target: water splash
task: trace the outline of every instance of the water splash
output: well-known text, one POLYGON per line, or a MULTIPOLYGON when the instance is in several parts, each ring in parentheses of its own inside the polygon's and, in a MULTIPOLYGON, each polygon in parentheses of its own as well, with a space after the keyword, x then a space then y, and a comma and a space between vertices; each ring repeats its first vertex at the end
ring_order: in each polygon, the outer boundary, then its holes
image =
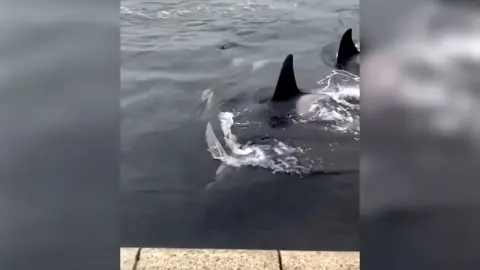
POLYGON ((120 9, 120 14, 133 15, 134 15, 146 18, 153 19, 154 19, 154 17, 150 15, 146 14, 145 13, 133 10, 126 7, 121 6, 120 9))
POLYGON ((264 143, 253 143, 242 144, 238 143, 237 138, 232 132, 232 127, 234 123, 234 114, 230 112, 220 112, 219 117, 222 133, 223 131, 226 150, 220 142, 214 132, 211 123, 207 123, 206 135, 206 139, 209 151, 214 159, 220 160, 223 164, 234 167, 250 166, 271 169, 274 173, 279 172, 291 173, 300 175, 309 171, 310 168, 299 164, 299 159, 294 154, 302 154, 304 150, 297 147, 293 147, 273 138, 265 141, 264 143))
POLYGON ((331 121, 335 123, 330 127, 334 130, 344 133, 348 132, 359 136, 360 127, 359 123, 360 95, 360 77, 343 70, 334 70, 331 74, 317 83, 323 87, 316 91, 324 97, 318 103, 314 105, 312 109, 315 113, 313 117, 309 120, 316 120, 331 121))
MULTIPOLYGON (((322 159, 318 157, 310 157, 307 149, 291 146, 277 139, 268 137, 254 142, 248 142, 244 144, 239 143, 232 131, 232 126, 242 124, 245 128, 256 123, 251 122, 245 123, 235 123, 235 112, 220 112, 218 116, 223 137, 224 146, 216 136, 210 121, 207 125, 206 132, 206 139, 209 151, 214 159, 220 160, 222 163, 217 171, 217 175, 222 173, 228 167, 240 168, 245 166, 258 167, 269 169, 274 173, 281 172, 295 174, 301 176, 308 173, 322 165, 322 159)), ((315 121, 332 122, 331 129, 336 132, 359 134, 359 117, 358 113, 360 93, 359 86, 359 77, 344 71, 335 70, 329 76, 318 82, 322 87, 316 91, 320 97, 312 109, 314 112, 313 117, 304 121, 315 121)))

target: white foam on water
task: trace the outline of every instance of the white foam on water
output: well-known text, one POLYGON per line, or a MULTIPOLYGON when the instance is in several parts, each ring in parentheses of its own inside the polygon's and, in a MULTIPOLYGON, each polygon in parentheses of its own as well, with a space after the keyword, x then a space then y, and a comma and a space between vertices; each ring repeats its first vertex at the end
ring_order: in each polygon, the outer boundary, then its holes
POLYGON ((213 158, 217 159, 221 159, 227 156, 227 154, 223 147, 216 136, 210 123, 207 124, 206 135, 206 140, 208 147, 209 152, 211 153, 213 158))
POLYGON ((125 7, 120 7, 120 14, 126 14, 139 16, 141 17, 153 19, 154 17, 141 12, 135 11, 125 7))
POLYGON ((232 65, 236 67, 240 66, 240 65, 246 61, 244 60, 246 59, 242 58, 237 57, 237 58, 232 59, 232 65))
POLYGON ((123 109, 131 105, 136 103, 141 102, 160 96, 162 92, 156 89, 152 89, 142 93, 138 93, 122 98, 120 102, 120 107, 123 109))
MULTIPOLYGON (((186 16, 194 11, 186 9, 175 9, 177 10, 172 10, 166 11, 168 10, 162 10, 157 12, 157 18, 162 19, 164 19, 172 17, 179 17, 186 16)), ((195 10, 198 11, 198 9, 195 10)))
POLYGON ((260 60, 256 61, 252 64, 252 71, 255 71, 266 66, 267 64, 271 62, 271 60, 265 59, 264 60, 260 60))
MULTIPOLYGON (((285 143, 273 138, 264 143, 252 143, 242 144, 238 142, 237 138, 232 131, 232 125, 241 123, 234 123, 235 116, 233 112, 220 112, 218 117, 223 135, 224 144, 220 143, 210 123, 207 124, 206 136, 208 149, 214 159, 220 160, 222 164, 217 171, 217 175, 225 171, 226 167, 231 167, 238 168, 246 166, 259 167, 269 169, 274 173, 279 172, 292 173, 300 175, 310 172, 314 164, 313 159, 309 158, 310 164, 306 164, 305 160, 305 150, 297 147, 293 147, 285 143), (298 159, 302 157, 302 162, 298 159)), ((331 130, 342 132, 359 133, 359 115, 354 111, 359 109, 359 103, 360 93, 358 76, 342 71, 335 71, 330 75, 318 83, 325 86, 318 90, 318 103, 313 105, 308 115, 314 115, 306 121, 316 121, 320 120, 325 121, 332 122, 331 130)), ((320 157, 313 157, 317 160, 321 161, 320 157)), ((312 100, 316 95, 311 95, 312 100)))
POLYGON ((212 107, 214 94, 212 90, 208 88, 203 91, 202 90, 202 94, 200 100, 205 103, 205 110, 210 110, 212 107))
MULTIPOLYGON (((234 123, 234 114, 230 112, 220 112, 219 117, 222 131, 224 135, 225 150, 216 136, 210 123, 207 124, 206 136, 208 149, 214 159, 220 160, 225 165, 238 168, 244 166, 263 167, 261 168, 271 169, 274 173, 278 172, 295 173, 300 174, 309 170, 309 168, 299 165, 298 158, 293 155, 305 151, 300 148, 294 148, 280 141, 274 139, 267 144, 242 144, 238 143, 237 138, 232 132, 232 127, 234 123)), ((216 172, 221 172, 220 168, 216 172)))
POLYGON ((299 120, 305 122, 313 121, 332 122, 331 129, 343 133, 347 132, 359 135, 359 104, 360 96, 359 77, 346 71, 338 70, 334 70, 330 75, 318 82, 323 87, 314 92, 319 95, 317 102, 313 103, 308 111, 308 118, 299 120))

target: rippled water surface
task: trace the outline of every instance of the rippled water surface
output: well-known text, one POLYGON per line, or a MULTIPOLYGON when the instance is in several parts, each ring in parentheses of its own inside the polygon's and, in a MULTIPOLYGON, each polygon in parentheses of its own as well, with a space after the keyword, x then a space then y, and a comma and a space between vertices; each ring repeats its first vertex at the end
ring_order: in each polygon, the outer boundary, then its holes
MULTIPOLYGON (((347 28, 353 28, 354 37, 358 37, 359 2, 355 0, 307 0, 301 1, 271 0, 163 1, 122 1, 120 12, 121 21, 122 79, 121 102, 122 125, 121 130, 123 226, 123 244, 141 246, 260 248, 329 249, 357 249, 358 199, 358 174, 308 177, 301 177, 254 166, 221 168, 221 162, 213 158, 206 143, 205 132, 209 121, 215 127, 221 124, 218 118, 222 102, 238 96, 255 93, 260 89, 273 89, 283 60, 287 54, 293 53, 298 86, 307 89, 320 89, 318 83, 332 72, 336 49, 341 36, 347 28)), ((294 125, 290 128, 266 132, 284 141, 296 140, 303 147, 317 149, 308 157, 334 160, 335 154, 358 145, 353 134, 325 131, 320 133, 310 125, 294 125), (340 145, 334 153, 331 145, 340 145)), ((351 156, 336 162, 335 168, 351 169, 351 156)), ((243 136, 266 131, 247 126, 243 136)))

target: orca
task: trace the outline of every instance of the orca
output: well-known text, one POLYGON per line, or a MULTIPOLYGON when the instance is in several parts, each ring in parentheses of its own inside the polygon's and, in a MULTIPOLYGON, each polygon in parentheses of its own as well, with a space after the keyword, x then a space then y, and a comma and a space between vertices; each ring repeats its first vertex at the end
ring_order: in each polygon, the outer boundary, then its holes
MULTIPOLYGON (((274 93, 271 99, 274 102, 284 102, 299 98, 306 95, 313 95, 301 91, 298 87, 296 82, 293 64, 293 55, 289 54, 284 60, 276 86, 274 93)), ((352 29, 348 29, 344 33, 340 42, 335 67, 340 70, 344 70, 356 75, 359 75, 360 71, 360 65, 359 52, 354 43, 352 37, 352 29)))
POLYGON ((294 59, 292 54, 289 54, 285 59, 282 66, 273 95, 270 101, 271 112, 270 119, 270 123, 272 127, 284 127, 288 122, 288 116, 292 113, 297 116, 308 117, 311 108, 321 97, 317 94, 303 92, 301 89, 299 89, 296 81, 293 63, 294 59))
MULTIPOLYGON (((317 106, 322 106, 318 101, 322 102, 322 94, 311 92, 304 92, 298 87, 295 76, 293 54, 288 54, 283 62, 273 94, 269 91, 268 96, 264 96, 257 100, 256 105, 249 105, 249 113, 245 115, 237 115, 238 118, 246 117, 250 122, 252 117, 256 117, 261 122, 262 117, 269 119, 269 125, 274 128, 284 128, 290 125, 290 123, 304 120, 309 121, 315 116, 317 106)), ((359 73, 359 52, 352 40, 352 29, 348 29, 344 34, 340 42, 337 60, 336 62, 337 68, 345 70, 356 75, 359 73)), ((241 104, 241 99, 234 98, 223 103, 223 105, 229 107, 241 104)))
POLYGON ((360 53, 353 41, 352 36, 352 29, 346 30, 341 39, 338 51, 336 63, 336 68, 340 70, 344 70, 356 75, 360 75, 360 53))
POLYGON ((274 93, 272 99, 273 102, 282 102, 287 101, 304 94, 298 87, 296 81, 294 73, 293 60, 293 55, 289 54, 285 59, 282 66, 277 82, 274 93))
MULTIPOLYGON (((351 135, 345 134, 335 138, 335 142, 342 141, 341 147, 332 154, 331 145, 327 142, 332 139, 331 133, 325 126, 329 120, 309 121, 315 115, 317 106, 329 105, 322 94, 303 91, 298 87, 295 75, 293 54, 288 54, 283 62, 273 94, 269 89, 268 94, 252 104, 250 99, 232 99, 222 104, 229 108, 221 112, 230 112, 228 119, 224 118, 226 114, 222 113, 221 125, 227 145, 231 151, 226 151, 218 140, 210 123, 207 126, 206 134, 207 142, 215 158, 223 160, 228 165, 220 166, 217 173, 230 171, 225 169, 232 160, 245 164, 250 164, 255 159, 261 159, 255 166, 270 168, 277 166, 292 166, 287 170, 300 170, 300 174, 304 176, 335 174, 358 173, 357 141, 351 139, 351 135), (314 159, 322 155, 321 162, 316 163, 314 159), (295 160, 300 162, 296 165, 289 164, 295 160), (301 151, 297 152, 292 149, 297 149, 301 147, 301 151), (285 144, 289 146, 289 150, 284 149, 285 144), (298 125, 294 124, 299 122, 304 124, 298 125), (303 149, 308 149, 304 155, 303 149), (327 151, 328 155, 322 156, 327 151), (309 148, 303 148, 306 144, 309 148), (338 167, 337 162, 342 165, 338 167), (284 151, 294 151, 287 153, 284 151)), ((339 63, 348 63, 355 54, 346 54, 349 50, 345 49, 347 38, 342 41, 339 63)), ((341 66, 350 69, 351 65, 341 66)))

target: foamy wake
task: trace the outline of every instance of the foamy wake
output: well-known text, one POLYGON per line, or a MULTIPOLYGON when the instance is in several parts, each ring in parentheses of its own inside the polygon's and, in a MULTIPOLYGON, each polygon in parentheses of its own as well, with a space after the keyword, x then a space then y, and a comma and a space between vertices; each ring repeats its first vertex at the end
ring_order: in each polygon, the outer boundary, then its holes
POLYGON ((340 70, 334 70, 330 75, 318 82, 318 84, 324 86, 318 90, 318 94, 320 94, 324 97, 310 109, 316 113, 310 120, 319 121, 329 121, 333 123, 331 127, 333 130, 344 133, 350 133, 358 135, 360 130, 360 120, 359 116, 360 100, 360 78, 357 76, 348 72, 340 70))
POLYGON ((295 154, 303 153, 304 150, 300 148, 295 148, 275 139, 270 140, 264 144, 247 144, 243 145, 237 142, 237 138, 232 132, 231 128, 234 123, 234 114, 230 112, 220 112, 219 118, 223 134, 223 138, 225 142, 225 149, 222 145, 215 134, 210 123, 207 124, 206 135, 206 139, 208 147, 208 151, 211 153, 213 158, 220 160, 224 164, 233 167, 237 167, 250 166, 271 169, 274 173, 279 172, 294 173, 299 174, 307 172, 309 168, 299 165, 299 161, 295 154))
MULTIPOLYGON (((319 157, 306 158, 305 150, 298 147, 293 147, 285 143, 273 138, 269 138, 265 143, 254 143, 240 144, 237 140, 236 136, 232 133, 232 127, 234 124, 234 113, 230 112, 221 112, 218 116, 223 136, 224 145, 220 142, 213 129, 211 123, 208 123, 206 129, 206 141, 208 146, 208 150, 214 159, 220 160, 222 164, 217 171, 217 175, 221 173, 227 167, 233 167, 238 168, 246 166, 259 167, 269 169, 274 173, 278 172, 291 173, 301 175, 310 172, 317 161, 322 161, 319 157)), ((316 121, 321 120, 333 123, 331 127, 334 131, 347 132, 358 134, 359 130, 359 118, 358 114, 360 93, 359 86, 359 78, 352 74, 342 71, 335 71, 318 83, 324 86, 318 90, 322 97, 316 108, 312 108, 315 112, 312 120, 316 121)))
POLYGON ((120 9, 120 14, 134 15, 146 18, 153 19, 154 17, 150 15, 146 14, 145 13, 133 10, 126 7, 121 6, 120 9))

